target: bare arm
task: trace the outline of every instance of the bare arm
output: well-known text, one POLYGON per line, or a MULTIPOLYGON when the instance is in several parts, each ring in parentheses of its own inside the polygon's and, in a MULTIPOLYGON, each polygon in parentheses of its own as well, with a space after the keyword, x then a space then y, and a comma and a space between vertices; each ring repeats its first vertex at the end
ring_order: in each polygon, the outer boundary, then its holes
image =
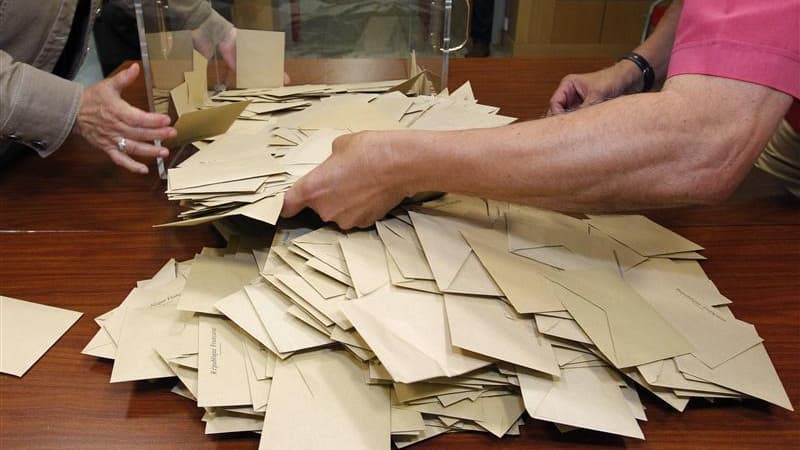
MULTIPOLYGON (((582 74, 572 74, 565 76, 550 99, 549 115, 559 114, 595 104, 627 94, 642 92, 644 81, 641 70, 632 61, 622 60, 611 66, 595 72, 582 74)), ((675 35, 682 7, 682 0, 675 0, 670 6, 654 31, 643 44, 637 47, 634 51, 646 58, 653 68, 657 87, 665 80, 675 35)))
POLYGON ((306 205, 316 210, 323 219, 334 221, 344 228, 370 225, 409 193, 432 190, 463 193, 566 211, 617 210, 713 203, 723 200, 733 191, 749 169, 793 100, 788 95, 751 83, 699 75, 684 75, 671 78, 661 92, 626 96, 577 112, 495 129, 446 132, 410 132, 364 133, 342 137, 334 145, 334 156, 304 178, 286 195, 284 215, 293 215, 306 205))

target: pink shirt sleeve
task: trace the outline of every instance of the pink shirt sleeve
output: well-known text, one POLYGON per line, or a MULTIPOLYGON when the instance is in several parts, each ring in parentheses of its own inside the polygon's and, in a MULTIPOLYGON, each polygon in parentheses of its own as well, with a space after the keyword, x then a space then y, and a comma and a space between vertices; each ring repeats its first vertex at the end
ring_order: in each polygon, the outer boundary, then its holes
POLYGON ((684 0, 681 16, 677 30, 667 77, 683 74, 704 74, 757 83, 783 92, 800 99, 800 0, 684 0))

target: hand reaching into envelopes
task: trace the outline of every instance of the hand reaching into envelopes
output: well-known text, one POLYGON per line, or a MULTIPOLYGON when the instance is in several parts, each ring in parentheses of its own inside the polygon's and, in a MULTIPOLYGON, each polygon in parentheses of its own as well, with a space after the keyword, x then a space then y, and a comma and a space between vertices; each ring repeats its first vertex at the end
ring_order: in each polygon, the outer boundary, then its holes
POLYGON ((169 126, 170 118, 165 114, 148 113, 132 106, 120 97, 121 92, 133 83, 140 71, 139 65, 135 64, 107 79, 95 84, 84 90, 81 96, 79 111, 72 132, 83 137, 92 146, 105 152, 115 164, 135 173, 145 174, 149 172, 146 165, 136 161, 133 157, 149 159, 168 156, 169 152, 166 148, 155 146, 147 142, 158 140, 165 140, 176 135, 175 129, 169 126))
POLYGON ((340 136, 333 143, 332 155, 322 164, 299 180, 285 195, 282 217, 292 217, 306 207, 313 208, 325 222, 334 222, 343 229, 357 228, 366 228, 382 217, 392 208, 400 203, 404 198, 415 193, 407 191, 398 171, 390 171, 384 169, 395 166, 388 161, 394 153, 389 143, 392 132, 363 132, 340 136))
POLYGON ((207 35, 199 30, 192 30, 192 36, 193 44, 195 48, 209 60, 213 57, 215 50, 217 51, 231 72, 236 70, 236 43, 237 29, 232 27, 225 35, 223 39, 216 44, 209 39, 207 35))
POLYGON ((627 61, 621 61, 612 66, 595 72, 580 74, 571 74, 564 77, 550 99, 550 106, 547 116, 556 115, 582 108, 627 94, 640 91, 642 81, 641 73, 635 65, 627 61))

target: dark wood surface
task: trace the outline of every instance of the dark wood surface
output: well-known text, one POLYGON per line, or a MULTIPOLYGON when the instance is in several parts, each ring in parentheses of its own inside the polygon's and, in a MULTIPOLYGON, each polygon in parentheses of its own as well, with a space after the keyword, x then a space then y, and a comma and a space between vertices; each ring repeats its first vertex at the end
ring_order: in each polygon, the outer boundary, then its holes
MULTIPOLYGON (((144 177, 127 174, 78 140, 70 140, 56 154, 44 160, 28 154, 0 171, 0 294, 85 312, 84 317, 21 379, 0 374, 0 449, 83 448, 112 449, 256 449, 258 438, 251 434, 216 437, 204 436, 200 418, 203 412, 189 401, 168 392, 172 381, 109 384, 111 363, 78 354, 97 330, 93 318, 119 304, 137 280, 150 277, 168 258, 189 259, 203 246, 221 246, 224 240, 208 225, 185 229, 151 229, 151 225, 168 221, 176 215, 178 206, 165 200, 163 183, 153 175, 144 177)), ((647 212, 649 217, 706 247, 704 268, 723 293, 735 301, 731 309, 741 319, 755 324, 795 407, 800 405, 800 203, 783 192, 771 178, 754 170, 732 199, 721 205, 647 212)), ((531 420, 520 437, 497 440, 489 436, 466 433, 437 438, 416 449, 504 449, 610 447, 661 448, 800 448, 800 420, 797 415, 758 401, 693 402, 684 414, 673 411, 648 394, 643 394, 649 420, 642 425, 647 441, 624 439, 593 432, 581 431, 561 435, 552 425, 531 420)), ((601 68, 608 60, 475 60, 452 60, 450 88, 470 79, 480 102, 503 107, 501 113, 527 119, 539 118, 547 108, 547 99, 563 75, 601 68)), ((331 81, 347 71, 338 63, 330 63, 324 74, 309 71, 309 61, 287 66, 295 82, 331 81)), ((370 64, 364 74, 393 76, 405 66, 396 63, 391 70, 370 64)), ((145 104, 142 84, 125 93, 129 101, 140 106, 145 104)))

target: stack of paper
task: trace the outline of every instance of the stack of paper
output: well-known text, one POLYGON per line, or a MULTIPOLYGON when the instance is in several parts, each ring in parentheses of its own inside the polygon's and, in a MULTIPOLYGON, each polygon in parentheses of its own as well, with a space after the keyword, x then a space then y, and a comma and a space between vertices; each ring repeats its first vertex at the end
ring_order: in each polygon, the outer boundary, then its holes
MULTIPOLYGON (((173 89, 171 96, 178 120, 179 141, 195 140, 196 153, 168 171, 167 197, 186 206, 178 221, 161 226, 182 226, 199 224, 233 216, 245 216, 269 224, 275 224, 282 205, 282 194, 298 180, 330 156, 334 139, 342 135, 366 130, 417 129, 441 130, 499 126, 511 123, 516 119, 497 114, 499 108, 478 104, 468 83, 450 94, 424 95, 432 87, 428 72, 417 69, 407 81, 399 80, 339 85, 313 85, 252 88, 226 91, 208 99, 206 79, 199 75, 201 68, 185 74, 186 82, 173 89), (205 126, 206 117, 214 122, 214 126, 205 126)), ((195 65, 204 67, 205 60, 197 54, 195 65)))
POLYGON ((152 279, 139 282, 119 307, 97 319, 101 328, 84 353, 115 359, 111 382, 176 376, 181 381, 174 391, 205 408, 206 433, 262 431, 260 448, 366 448, 404 447, 441 434, 462 431, 485 432, 498 437, 517 434, 526 410, 530 418, 554 423, 563 432, 580 428, 644 439, 639 422, 647 419, 636 389, 646 389, 680 412, 692 398, 757 398, 787 409, 792 407, 754 326, 737 319, 729 308, 731 301, 720 293, 698 264, 702 247, 641 216, 592 216, 582 219, 547 211, 466 197, 448 196, 414 209, 397 210, 370 230, 345 233, 333 228, 278 229, 270 249, 253 249, 237 245, 244 239, 231 239, 228 249, 205 249, 190 262, 169 262, 152 279))
POLYGON ((25 374, 70 327, 81 317, 82 313, 16 299, 0 295, 0 372, 21 377, 25 374))

